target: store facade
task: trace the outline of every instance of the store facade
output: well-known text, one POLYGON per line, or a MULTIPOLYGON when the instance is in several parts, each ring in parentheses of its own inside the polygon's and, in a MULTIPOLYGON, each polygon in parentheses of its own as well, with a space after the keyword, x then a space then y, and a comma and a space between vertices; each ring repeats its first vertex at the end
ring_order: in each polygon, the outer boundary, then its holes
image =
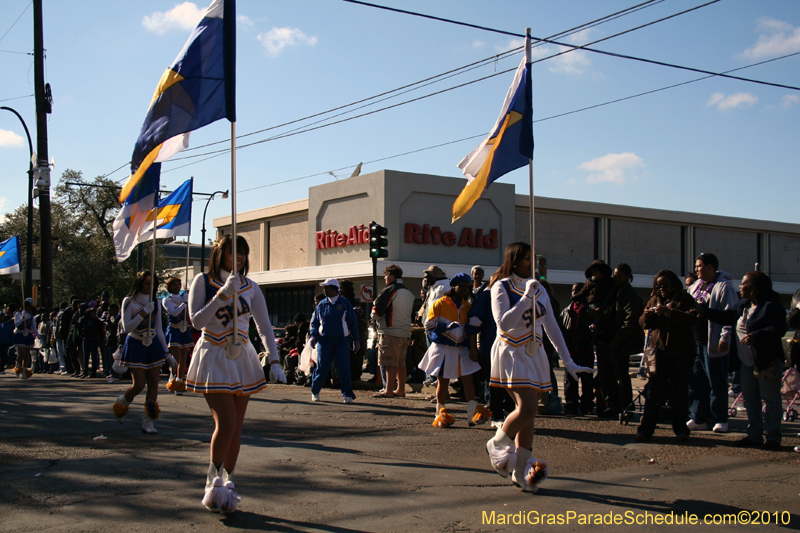
MULTIPOLYGON (((517 195, 513 184, 495 183, 464 218, 451 225, 451 207, 466 183, 462 179, 385 170, 309 188, 307 199, 262 208, 237 214, 237 230, 250 244, 251 277, 264 289, 273 323, 283 326, 298 312, 310 312, 318 282, 329 277, 353 280, 358 298, 370 300, 372 264, 368 254, 368 226, 372 220, 388 228, 388 257, 378 262, 378 291, 382 290, 382 265, 394 263, 403 267, 406 286, 419 295, 423 270, 435 263, 450 276, 481 264, 488 276, 501 264, 504 248, 513 241, 530 241, 529 196, 517 195)), ((667 267, 681 276, 694 267, 694 257, 702 251, 715 253, 720 259, 720 267, 738 279, 757 264, 772 277, 777 291, 787 298, 800 287, 800 225, 538 197, 535 208, 536 253, 547 258, 547 278, 561 302, 567 302, 571 284, 584 279, 584 269, 597 257, 611 264, 629 262, 635 275, 634 285, 646 296, 655 273, 667 267)), ((230 232, 231 216, 213 219, 218 236, 230 232)))

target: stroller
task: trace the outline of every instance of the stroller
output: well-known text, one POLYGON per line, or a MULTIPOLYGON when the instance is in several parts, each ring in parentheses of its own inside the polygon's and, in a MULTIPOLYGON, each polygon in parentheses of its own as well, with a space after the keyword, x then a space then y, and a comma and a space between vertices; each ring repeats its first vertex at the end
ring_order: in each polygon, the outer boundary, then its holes
MULTIPOLYGON (((800 404, 800 374, 796 367, 790 367, 784 374, 781 381, 782 382, 781 395, 783 399, 789 402, 784 411, 783 420, 794 422, 798 417, 798 411, 793 407, 800 404)), ((743 394, 740 393, 732 403, 728 413, 730 417, 736 417, 738 413, 737 404, 744 403, 743 394)), ((762 410, 766 407, 765 405, 762 410)))
MULTIPOLYGON (((631 403, 619 414, 619 424, 628 426, 630 422, 637 422, 643 413, 644 409, 644 398, 646 394, 647 384, 643 389, 639 391, 631 403)), ((646 333, 642 355, 637 373, 637 377, 646 379, 654 368, 655 364, 655 357, 652 348, 649 348, 650 334, 649 329, 646 333)))

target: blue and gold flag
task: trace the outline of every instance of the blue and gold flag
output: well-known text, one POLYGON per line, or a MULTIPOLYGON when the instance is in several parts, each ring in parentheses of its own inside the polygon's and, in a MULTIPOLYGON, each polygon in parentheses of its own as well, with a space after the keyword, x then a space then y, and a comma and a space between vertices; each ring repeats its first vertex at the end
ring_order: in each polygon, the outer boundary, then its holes
POLYGON ((16 273, 20 272, 19 238, 15 236, 0 243, 0 275, 16 273))

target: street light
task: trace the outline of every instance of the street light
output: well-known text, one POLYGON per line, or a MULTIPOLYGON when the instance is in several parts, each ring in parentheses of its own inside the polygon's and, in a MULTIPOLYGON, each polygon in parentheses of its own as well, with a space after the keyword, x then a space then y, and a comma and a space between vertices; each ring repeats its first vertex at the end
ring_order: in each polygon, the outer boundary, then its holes
POLYGON ((203 220, 201 232, 202 236, 201 245, 201 272, 204 272, 205 256, 206 230, 205 221, 208 206, 211 200, 214 199, 215 195, 219 193, 223 200, 228 198, 228 190, 224 191, 216 191, 210 195, 206 203, 203 214, 203 220))
MULTIPOLYGON (((2 106, 0 110, 6 110, 15 114, 22 124, 28 140, 30 154, 28 176, 28 210, 27 225, 26 264, 24 284, 26 289, 30 291, 32 284, 33 244, 33 163, 35 158, 32 146, 32 141, 27 126, 25 122, 19 113, 10 107, 2 106)), ((27 292, 26 296, 31 293, 27 292)))

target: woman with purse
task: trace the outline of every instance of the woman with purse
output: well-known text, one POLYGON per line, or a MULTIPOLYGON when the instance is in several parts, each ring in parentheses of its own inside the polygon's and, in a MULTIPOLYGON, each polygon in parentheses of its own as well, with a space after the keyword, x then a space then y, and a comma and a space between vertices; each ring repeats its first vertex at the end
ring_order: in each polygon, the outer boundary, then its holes
POLYGON ((650 371, 650 377, 645 389, 645 405, 640 425, 637 431, 636 442, 648 442, 655 431, 661 405, 668 399, 670 404, 673 431, 681 443, 688 438, 690 431, 686 425, 689 415, 688 395, 689 377, 696 354, 694 334, 692 328, 697 322, 697 315, 690 312, 697 307, 694 300, 683 288, 683 284, 676 274, 669 270, 661 270, 654 278, 652 295, 645 306, 645 310, 640 319, 642 328, 650 331, 647 350, 655 359, 655 370, 650 371))
POLYGON ((762 446, 765 450, 779 450, 781 441, 780 426, 781 422, 782 400, 780 393, 784 362, 782 338, 786 331, 786 311, 772 287, 771 279, 763 271, 749 271, 743 278, 740 285, 741 299, 732 311, 704 309, 705 317, 718 324, 735 326, 738 355, 741 362, 740 370, 742 391, 748 418, 747 434, 735 444, 744 447, 762 446), (766 405, 762 414, 762 399, 766 405))

